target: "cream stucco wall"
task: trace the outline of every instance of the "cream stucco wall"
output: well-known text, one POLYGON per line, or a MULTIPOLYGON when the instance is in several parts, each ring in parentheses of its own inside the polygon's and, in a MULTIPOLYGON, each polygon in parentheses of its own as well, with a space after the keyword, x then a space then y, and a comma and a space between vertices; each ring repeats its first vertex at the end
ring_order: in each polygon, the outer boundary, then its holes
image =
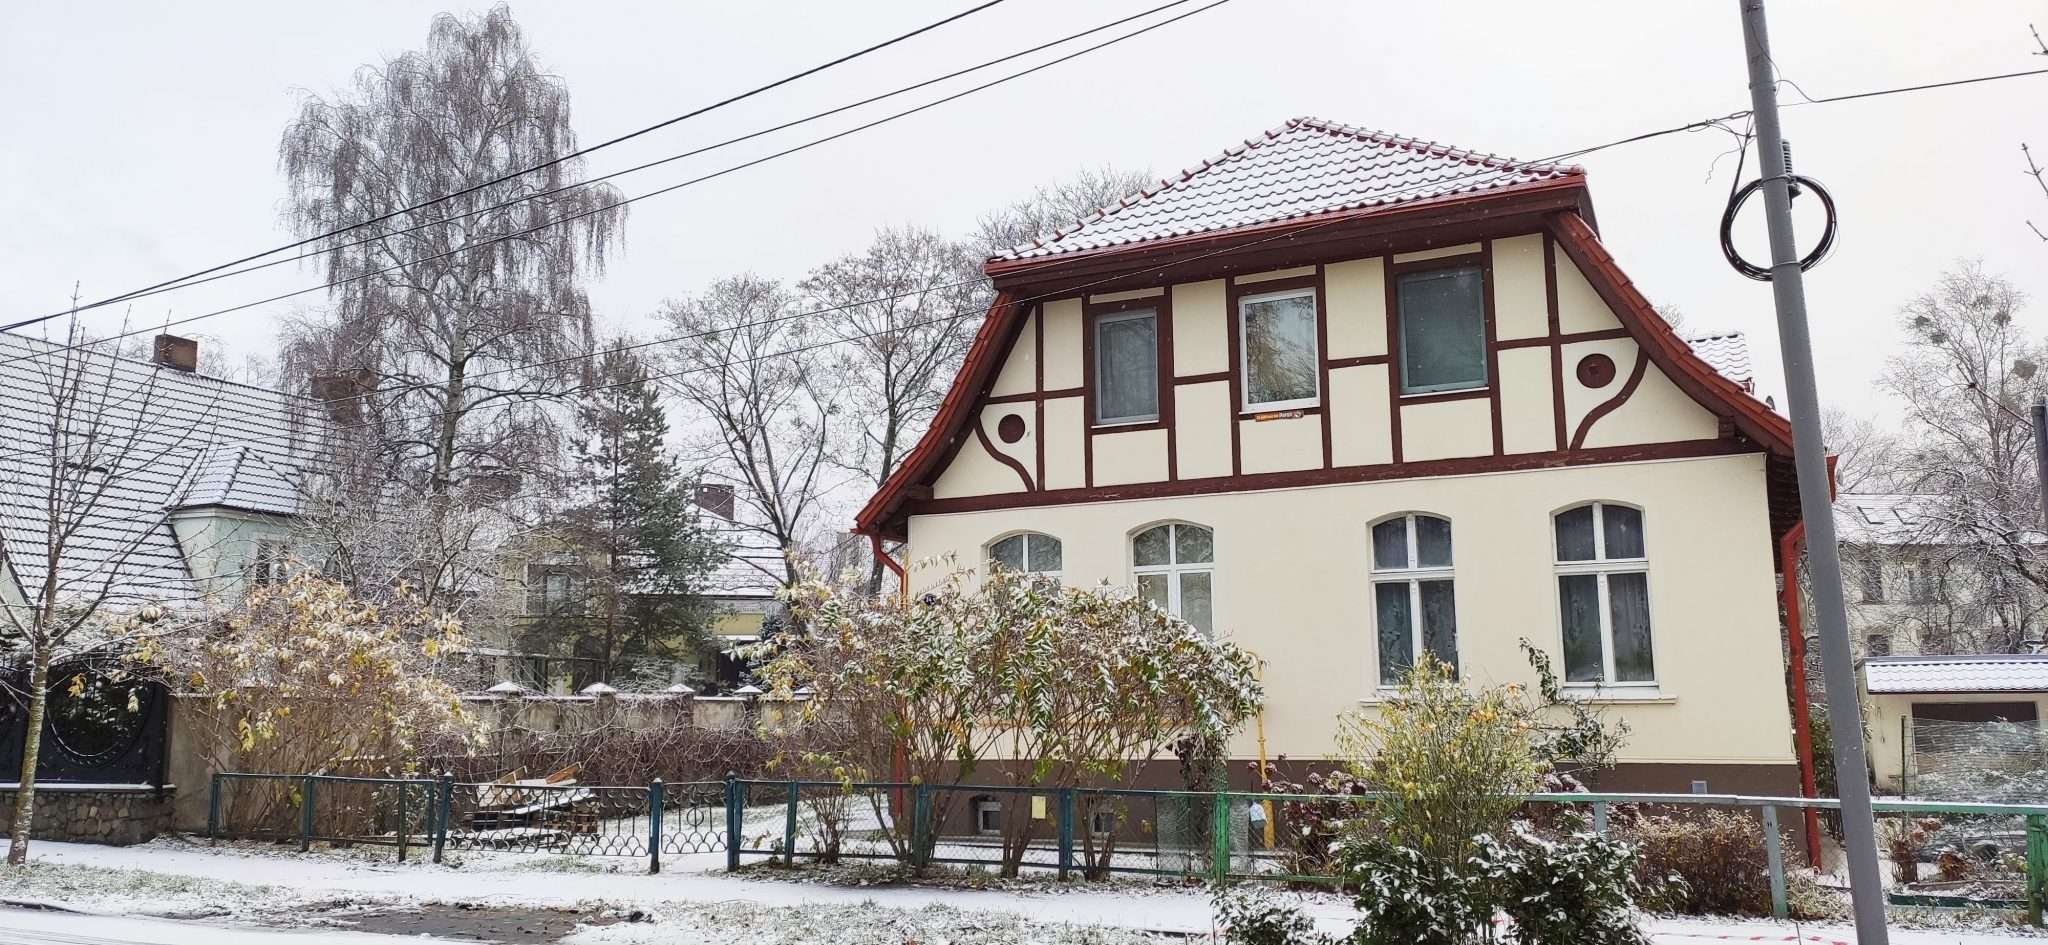
POLYGON ((1000 396, 1030 392, 1036 389, 1036 377, 1035 368, 1037 361, 1035 323, 1038 315, 1034 313, 1027 316, 1016 341, 1009 352, 990 390, 993 395, 1000 396))
POLYGON ((1040 311, 1045 320, 1044 335, 1044 379, 1047 389, 1056 390, 1079 388, 1083 385, 1082 304, 1078 298, 1047 302, 1040 311))
POLYGON ((1487 398, 1466 399, 1403 404, 1401 410, 1402 460, 1408 462, 1488 455, 1492 454, 1491 407, 1487 398))
POLYGON ((1534 234, 1493 241, 1492 252, 1496 325, 1496 337, 1503 340, 1538 337, 1548 334, 1548 308, 1544 271, 1543 236, 1534 234))
POLYGON ((1226 370, 1229 365, 1226 308, 1226 286, 1222 279, 1174 286, 1171 299, 1174 374, 1178 376, 1209 374, 1226 370))
POLYGON ((1620 322, 1567 255, 1561 252, 1554 254, 1555 260, 1560 328, 1565 333, 1608 330, 1621 327, 1620 322))
POLYGON ((1095 459, 1094 485, 1103 486, 1162 481, 1167 477, 1167 437, 1166 430, 1155 428, 1093 435, 1092 446, 1095 459))
POLYGON ((1519 348, 1502 350, 1497 355, 1501 393, 1503 448, 1506 453, 1544 452, 1557 449, 1550 355, 1549 348, 1519 348))
MULTIPOLYGON (((1598 498, 1645 508, 1658 690, 1644 699, 1613 703, 1611 712, 1634 728, 1621 759, 1633 762, 1790 764, 1793 758, 1781 660, 1761 453, 1740 455, 986 511, 911 517, 909 558, 954 554, 973 562, 989 537, 1026 528, 1061 538, 1068 585, 1130 584, 1128 536, 1163 519, 1196 522, 1215 529, 1217 630, 1266 659, 1267 706, 1263 719, 1268 752, 1313 760, 1330 752, 1336 717, 1376 696, 1369 584, 1369 522, 1404 509, 1430 511, 1453 520, 1460 658, 1465 678, 1480 683, 1534 680, 1516 645, 1525 636, 1558 658, 1560 648, 1550 515, 1555 510, 1598 498)), ((1256 750, 1248 731, 1232 747, 1240 758, 1256 750)), ((914 587, 938 580, 937 571, 915 571, 914 587)))
POLYGON ((1024 486, 1017 473, 994 458, 982 445, 979 439, 969 434, 954 459, 933 484, 933 495, 938 498, 997 494, 1023 491, 1024 486))
POLYGON ((1230 429, 1231 415, 1229 408, 1230 386, 1226 380, 1180 385, 1175 393, 1177 422, 1176 426, 1177 472, 1185 480, 1231 475, 1232 471, 1230 429))
POLYGON ((1247 474, 1321 468, 1322 464, 1321 432, 1322 428, 1321 418, 1314 415, 1265 420, 1238 419, 1242 471, 1247 474))
POLYGON ((1047 489, 1077 488, 1085 485, 1086 471, 1084 448, 1084 398, 1076 396, 1044 400, 1045 428, 1040 434, 1045 437, 1044 480, 1042 486, 1047 489))
POLYGON ((1388 463, 1392 459, 1388 378, 1389 367, 1383 363, 1332 369, 1329 375, 1329 407, 1332 429, 1332 462, 1337 465, 1374 465, 1388 463))
POLYGON ((1385 283, 1382 259, 1374 258, 1330 264, 1325 267, 1324 286, 1327 296, 1326 307, 1330 315, 1327 331, 1331 358, 1378 356, 1387 354, 1385 283))

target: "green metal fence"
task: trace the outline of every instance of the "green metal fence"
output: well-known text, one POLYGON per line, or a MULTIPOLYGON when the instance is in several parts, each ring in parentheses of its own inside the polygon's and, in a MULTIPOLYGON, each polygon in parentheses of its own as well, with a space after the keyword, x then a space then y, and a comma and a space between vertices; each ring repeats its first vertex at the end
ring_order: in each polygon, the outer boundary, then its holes
MULTIPOLYGON (((509 785, 434 779, 381 779, 220 772, 212 778, 207 836, 295 841, 303 851, 316 842, 394 847, 400 859, 425 846, 438 863, 447 849, 641 857, 658 873, 663 855, 724 853, 727 869, 739 869, 751 857, 789 864, 863 859, 1052 871, 1061 878, 1141 875, 1217 882, 1252 881, 1337 885, 1342 878, 1313 821, 1342 819, 1373 799, 1368 796, 1018 786, 728 779, 639 786, 509 785)), ((1839 809, 1838 800, 1736 795, 1560 793, 1527 795, 1530 806, 1577 812, 1579 825, 1603 834, 1616 807, 1679 813, 1719 807, 1753 814, 1765 848, 1773 914, 1787 914, 1786 826, 1783 812, 1839 809)), ((2024 846, 2023 895, 1997 905, 2025 906, 2031 922, 2041 926, 2048 887, 2048 805, 1879 800, 1872 804, 1877 815, 1929 818, 2024 846)))

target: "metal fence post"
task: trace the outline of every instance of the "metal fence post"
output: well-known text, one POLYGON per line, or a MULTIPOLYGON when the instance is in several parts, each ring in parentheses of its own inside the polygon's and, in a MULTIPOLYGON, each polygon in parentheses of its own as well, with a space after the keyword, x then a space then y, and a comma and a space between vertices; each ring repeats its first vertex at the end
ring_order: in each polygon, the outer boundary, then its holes
POLYGON ((1770 886, 1773 917, 1782 920, 1788 916, 1787 888, 1781 846, 1780 832, 1776 806, 1766 804, 1761 809, 1770 886))
POLYGON ((397 785, 398 794, 397 811, 397 858, 400 863, 405 862, 407 858, 409 838, 408 810, 407 804, 410 779, 401 779, 397 785))
POLYGON ((1058 841, 1058 879, 1063 881, 1067 879, 1073 866, 1073 854, 1075 811, 1075 793, 1072 787, 1064 787, 1059 790, 1057 835, 1058 841))
POLYGON ((1604 801, 1596 801, 1592 803, 1593 813, 1593 828, 1596 835, 1603 837, 1607 836, 1609 805, 1604 801))
POLYGON ((650 784, 648 790, 648 808, 649 824, 647 837, 650 874, 658 874, 660 870, 661 836, 665 805, 664 801, 665 787, 663 779, 657 777, 650 784))
POLYGON ((787 802, 785 816, 784 865, 793 867, 798 820, 798 809, 800 790, 798 782, 793 779, 787 783, 787 802))
POLYGON ((734 772, 729 771, 725 779, 725 796, 727 869, 732 872, 740 867, 740 851, 742 844, 742 808, 741 787, 734 772))
POLYGON ((437 864, 442 862, 446 842, 450 828, 452 801, 453 773, 444 771, 438 781, 434 804, 435 810, 431 817, 434 831, 432 861, 437 864))
POLYGON ((315 777, 310 775, 302 777, 299 846, 299 853, 309 852, 313 828, 315 797, 315 777))
POLYGON ((911 837, 911 860, 913 867, 921 869, 928 865, 929 856, 926 839, 932 828, 930 822, 930 800, 928 786, 920 781, 913 786, 913 803, 911 837))
POLYGON ((220 824, 223 777, 221 773, 215 771, 210 778, 206 835, 209 840, 217 840, 220 824))
POLYGON ((2048 888, 2048 815, 2027 815, 2026 820, 2026 885, 2029 923, 2037 927, 2043 926, 2043 891, 2048 888))
POLYGON ((1230 834, 1229 795, 1219 790, 1214 796, 1212 835, 1212 881, 1220 886, 1227 881, 1230 864, 1230 834))

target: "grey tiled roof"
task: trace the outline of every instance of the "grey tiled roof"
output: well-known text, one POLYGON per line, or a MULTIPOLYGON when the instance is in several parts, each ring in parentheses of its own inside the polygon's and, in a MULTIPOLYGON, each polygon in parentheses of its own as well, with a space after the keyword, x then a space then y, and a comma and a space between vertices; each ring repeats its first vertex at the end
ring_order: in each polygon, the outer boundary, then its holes
POLYGON ((1322 213, 1392 205, 1496 189, 1583 174, 1576 166, 1525 163, 1303 116, 1271 130, 1053 234, 997 256, 1004 260, 1032 259, 1301 218, 1322 213))
POLYGON ((193 601, 199 595, 171 527, 160 523, 166 510, 210 504, 287 515, 294 507, 290 484, 317 456, 318 419, 306 404, 278 392, 172 369, 87 348, 66 353, 61 345, 22 335, 0 333, 0 524, 0 534, 23 587, 38 587, 45 577, 46 482, 54 470, 65 480, 104 483, 102 498, 72 540, 58 569, 61 596, 107 591, 116 598, 157 600, 174 604, 193 601), (91 469, 79 470, 76 459, 50 456, 48 432, 60 399, 55 392, 65 377, 84 379, 73 431, 93 433, 107 447, 90 454, 91 469))
POLYGON ((1865 661, 1866 688, 1873 693, 2048 692, 2048 655, 2023 655, 1918 657, 1874 657, 1865 661))
POLYGON ((1754 393, 1754 379, 1750 356, 1745 334, 1739 330, 1686 339, 1688 343, 1697 354, 1719 373, 1740 385, 1747 391, 1754 393))
POLYGON ((1936 542, 1946 530, 1937 518, 1946 508, 1945 498, 1937 495, 1890 493, 1844 493, 1837 496, 1833 508, 1838 541, 1850 544, 1881 545, 1921 544, 1936 542))

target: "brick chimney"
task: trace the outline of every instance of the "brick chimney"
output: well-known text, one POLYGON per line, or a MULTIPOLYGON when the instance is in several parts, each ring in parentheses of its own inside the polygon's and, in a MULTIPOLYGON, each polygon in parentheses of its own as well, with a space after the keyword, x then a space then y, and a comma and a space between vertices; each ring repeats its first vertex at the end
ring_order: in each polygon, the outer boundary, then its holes
POLYGON ((734 520, 735 500, 734 487, 730 484, 718 483, 716 484, 700 484, 696 489, 694 499, 697 506, 728 521, 734 520))
POLYGON ((156 364, 189 373, 197 371, 199 342, 195 339, 166 334, 155 335, 153 350, 153 360, 156 364))

